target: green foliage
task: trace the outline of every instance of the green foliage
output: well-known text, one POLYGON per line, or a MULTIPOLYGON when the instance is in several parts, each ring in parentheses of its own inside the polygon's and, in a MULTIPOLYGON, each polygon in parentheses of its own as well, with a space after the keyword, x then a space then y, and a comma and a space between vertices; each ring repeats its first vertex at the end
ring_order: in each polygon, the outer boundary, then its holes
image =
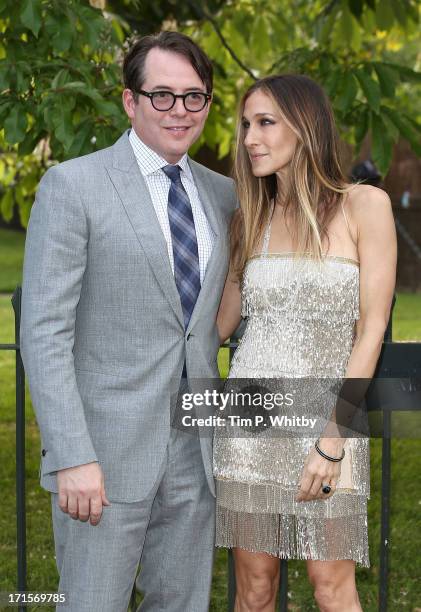
MULTIPOLYGON (((353 145, 357 154, 366 134, 371 134, 373 160, 384 175, 387 171, 391 161, 393 145, 401 135, 407 139, 416 152, 420 151, 421 124, 416 103, 408 104, 409 91, 413 96, 413 100, 419 100, 421 74, 414 69, 417 59, 415 50, 403 64, 395 60, 397 50, 402 55, 402 40, 420 41, 418 21, 420 3, 416 1, 344 0, 308 3, 304 0, 286 1, 274 3, 269 0, 241 0, 232 4, 228 4, 215 15, 202 12, 207 24, 198 31, 195 23, 185 28, 204 48, 217 63, 217 91, 223 87, 223 95, 218 97, 203 138, 209 145, 208 134, 220 134, 221 118, 234 116, 239 93, 252 83, 252 77, 237 63, 222 42, 221 37, 256 77, 277 72, 296 72, 312 76, 323 86, 331 99, 342 137, 353 145), (223 73, 218 69, 223 64, 223 73), (231 36, 234 28, 236 36, 231 36)), ((233 124, 224 124, 223 130, 232 133, 233 124)), ((220 156, 225 152, 225 144, 218 144, 220 156)))
POLYGON ((0 213, 7 220, 15 203, 19 206, 22 222, 26 222, 36 186, 42 174, 50 164, 94 151, 112 143, 128 125, 121 103, 121 63, 125 41, 134 35, 157 31, 163 27, 174 27, 191 35, 209 53, 215 67, 216 83, 212 108, 204 133, 192 152, 205 143, 223 157, 232 150, 236 109, 241 92, 257 77, 280 71, 305 73, 319 81, 331 98, 342 136, 358 150, 366 134, 371 132, 373 160, 384 174, 390 163, 393 145, 400 136, 407 138, 415 151, 420 152, 421 125, 417 103, 420 94, 421 74, 415 70, 420 39, 419 22, 420 0, 284 0, 238 0, 228 3, 221 0, 190 0, 176 5, 172 0, 107 0, 104 11, 94 7, 94 0, 0 0, 0 126, 0 150, 4 151, 3 165, 0 169, 0 213))
POLYGON ((41 27, 41 4, 40 0, 25 0, 20 13, 20 17, 22 24, 32 31, 35 37, 38 37, 38 34, 41 27))
POLYGON ((121 42, 118 17, 107 17, 100 11, 79 0, 29 0, 19 3, 9 0, 1 0, 0 5, 0 65, 0 121, 4 128, 0 134, 0 149, 4 150, 3 173, 0 166, 0 183, 3 189, 1 210, 5 220, 10 218, 12 204, 17 203, 23 224, 27 222, 35 189, 43 172, 52 163, 87 153, 112 143, 128 125, 120 102, 121 86, 119 63, 121 58, 121 42))

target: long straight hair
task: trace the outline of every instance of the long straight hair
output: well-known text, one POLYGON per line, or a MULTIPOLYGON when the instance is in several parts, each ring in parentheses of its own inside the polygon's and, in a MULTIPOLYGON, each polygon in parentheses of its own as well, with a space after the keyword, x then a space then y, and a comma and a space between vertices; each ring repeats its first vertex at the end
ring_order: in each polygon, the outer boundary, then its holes
POLYGON ((308 253, 317 260, 322 260, 324 239, 328 241, 327 228, 345 194, 350 188, 346 186, 346 179, 341 167, 339 156, 339 140, 330 103, 321 87, 313 80, 303 75, 286 74, 265 77, 257 81, 246 91, 239 105, 234 170, 240 208, 234 216, 231 228, 231 259, 233 272, 241 279, 247 261, 255 252, 268 222, 273 203, 277 196, 277 179, 275 174, 263 177, 254 177, 249 156, 244 143, 245 134, 242 120, 246 101, 255 91, 261 91, 271 98, 281 117, 297 136, 297 143, 289 168, 289 179, 282 187, 282 200, 286 211, 290 211, 290 229, 297 256, 308 253))

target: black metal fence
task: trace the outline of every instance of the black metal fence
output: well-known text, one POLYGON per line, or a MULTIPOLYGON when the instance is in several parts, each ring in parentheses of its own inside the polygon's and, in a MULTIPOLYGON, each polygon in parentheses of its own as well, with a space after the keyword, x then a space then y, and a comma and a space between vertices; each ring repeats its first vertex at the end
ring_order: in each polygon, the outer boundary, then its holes
MULTIPOLYGON (((17 591, 25 591, 27 571, 26 538, 25 469, 25 374, 20 352, 20 336, 21 288, 17 287, 12 297, 12 301, 15 317, 15 342, 11 344, 0 344, 0 350, 8 350, 15 351, 16 359, 16 509, 17 531, 17 591)), ((380 560, 378 606, 379 612, 386 612, 388 608, 388 579, 390 536, 391 455, 392 410, 414 409, 414 403, 411 393, 413 385, 402 385, 401 393, 396 397, 397 403, 395 408, 386 407, 382 408, 382 466, 380 560)), ((384 341, 375 376, 383 378, 397 378, 416 380, 421 378, 421 343, 405 342, 393 343, 392 338, 392 314, 385 334, 384 341)), ((279 612, 287 612, 288 574, 288 565, 286 560, 280 560, 280 570, 281 576, 279 598, 279 612)), ((229 550, 228 563, 228 612, 234 611, 235 591, 235 578, 233 556, 229 550)), ((375 397, 367 395, 367 409, 373 411, 379 409, 375 397)), ((237 345, 237 341, 224 344, 230 351, 230 361, 237 345)), ((131 601, 135 610, 135 596, 131 601)), ((24 612, 24 607, 19 607, 20 611, 24 612)), ((421 410, 420 404, 415 409, 421 410)))
MULTIPOLYGON (((25 491, 25 374, 20 352, 20 323, 21 301, 21 288, 17 287, 12 298, 12 302, 15 318, 15 344, 0 344, 0 350, 8 350, 15 351, 16 359, 15 369, 16 387, 16 506, 17 534, 17 582, 16 587, 18 591, 26 591, 27 560, 26 549, 26 514, 25 491)), ((19 612, 24 612, 25 608, 21 606, 18 607, 19 612)))

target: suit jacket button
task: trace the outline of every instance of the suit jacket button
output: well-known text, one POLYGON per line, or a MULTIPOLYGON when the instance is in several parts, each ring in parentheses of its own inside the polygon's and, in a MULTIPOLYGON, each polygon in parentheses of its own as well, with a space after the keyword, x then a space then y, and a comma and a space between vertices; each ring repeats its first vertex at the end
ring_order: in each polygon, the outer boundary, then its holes
POLYGON ((45 456, 47 452, 47 451, 46 449, 42 449, 42 453, 41 453, 44 458, 45 456))

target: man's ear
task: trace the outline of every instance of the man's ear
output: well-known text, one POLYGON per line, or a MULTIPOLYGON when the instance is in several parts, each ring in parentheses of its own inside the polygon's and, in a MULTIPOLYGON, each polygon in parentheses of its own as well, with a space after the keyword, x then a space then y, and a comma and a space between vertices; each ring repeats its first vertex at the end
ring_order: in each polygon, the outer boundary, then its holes
POLYGON ((208 117, 210 110, 213 99, 213 94, 212 97, 208 102, 206 107, 207 111, 206 119, 208 117))
POLYGON ((136 103, 134 99, 133 93, 129 88, 128 90, 127 88, 123 90, 122 96, 123 106, 125 110, 126 113, 130 119, 134 119, 135 115, 135 111, 136 103))

